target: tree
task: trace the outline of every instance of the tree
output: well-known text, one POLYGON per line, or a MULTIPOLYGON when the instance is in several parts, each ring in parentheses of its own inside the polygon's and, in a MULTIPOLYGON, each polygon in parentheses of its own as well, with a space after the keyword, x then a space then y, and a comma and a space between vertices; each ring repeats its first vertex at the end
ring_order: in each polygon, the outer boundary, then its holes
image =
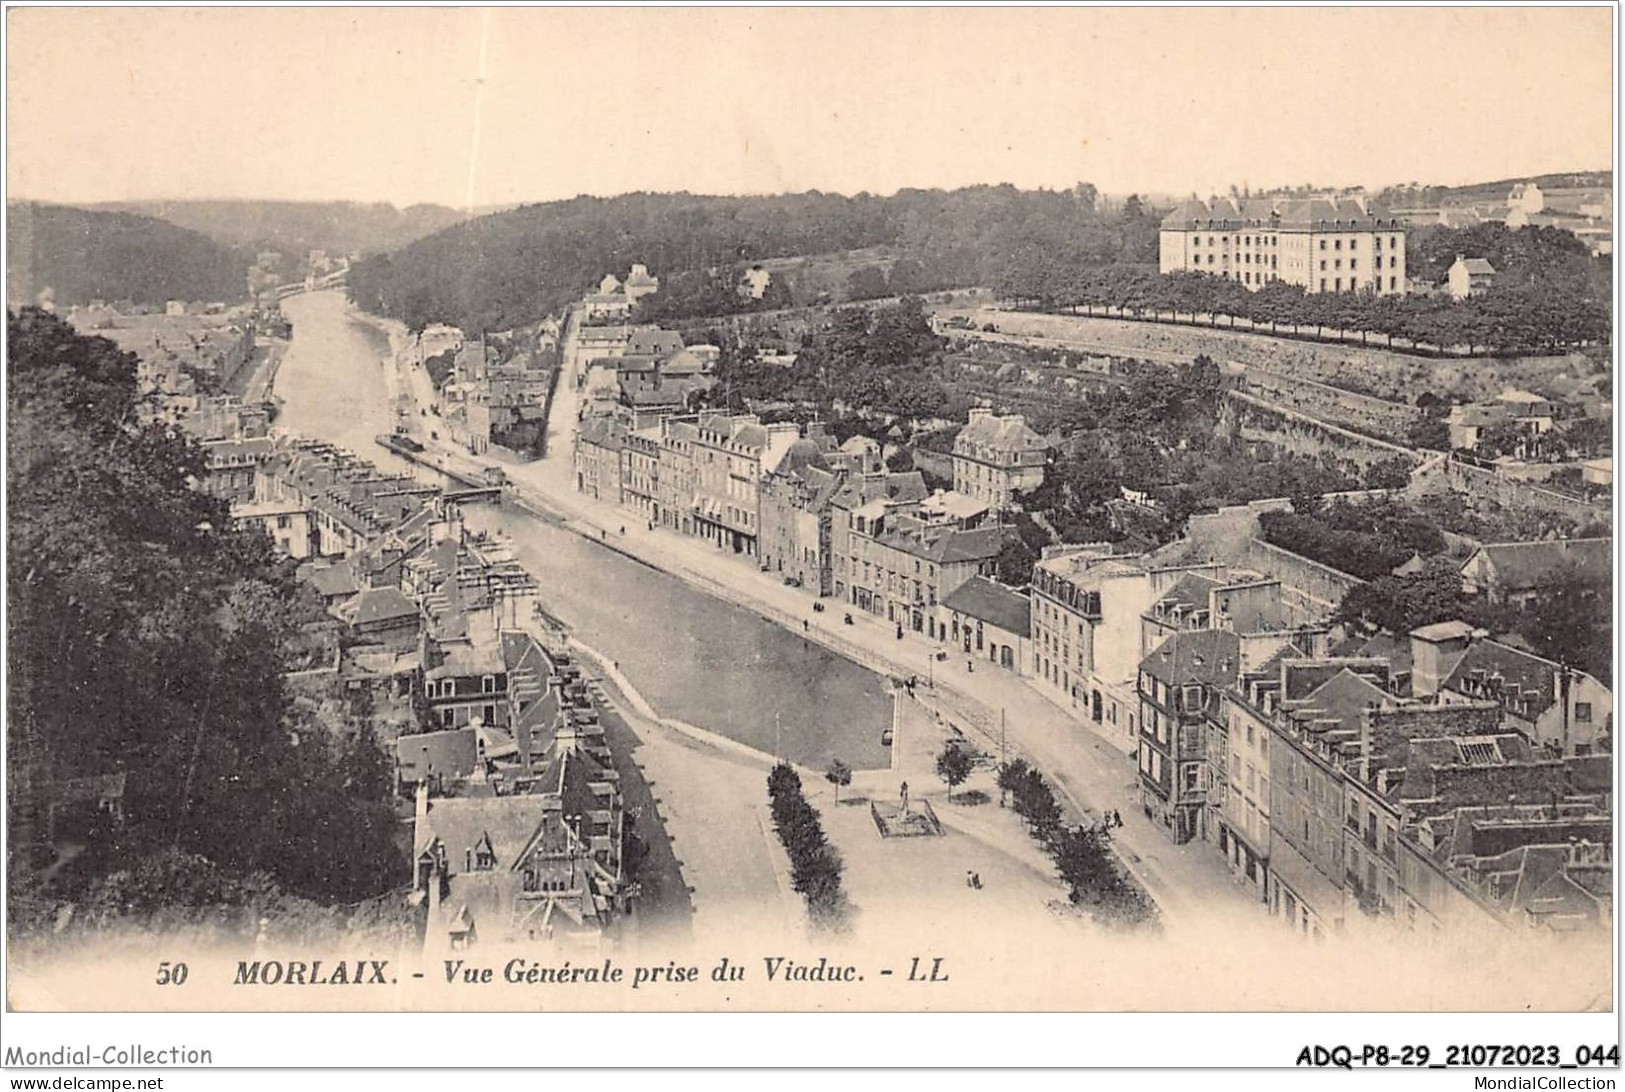
POLYGON ((1007 535, 995 560, 997 580, 1012 587, 1023 587, 1031 582, 1034 565, 1040 558, 1040 551, 1034 548, 1021 535, 1007 535))
POLYGON ((1419 627, 1450 620, 1473 620, 1478 614, 1477 605, 1463 594, 1459 565, 1446 556, 1427 559, 1420 573, 1410 576, 1385 575, 1351 588, 1344 596, 1333 618, 1339 624, 1358 623, 1401 635, 1419 627))
POLYGON ((1477 449, 1484 457, 1493 459, 1503 455, 1514 454, 1523 442, 1526 434, 1523 428, 1513 421, 1507 420, 1493 423, 1482 429, 1479 435, 1477 449))
POLYGON ((30 309, 8 316, 8 634, 11 644, 8 732, 14 774, 24 789, 7 795, 12 820, 26 825, 37 817, 40 799, 25 787, 70 775, 126 772, 129 778, 119 845, 94 845, 62 882, 83 887, 152 853, 173 849, 233 878, 264 872, 286 892, 322 900, 353 901, 380 894, 398 879, 393 818, 377 764, 360 746, 347 756, 325 727, 301 719, 283 688, 287 650, 304 608, 291 562, 278 557, 264 532, 233 529, 226 503, 191 487, 205 472, 197 444, 141 421, 134 359, 103 339, 82 337, 56 317, 30 309))
POLYGON ((1406 437, 1407 443, 1412 447, 1440 451, 1450 450, 1450 432, 1447 422, 1440 418, 1429 415, 1414 420, 1408 427, 1406 437))
POLYGON ((936 773, 949 787, 949 802, 952 802, 953 790, 968 779, 973 767, 971 756, 956 743, 950 741, 938 755, 936 759, 936 773))
POLYGON ((880 298, 887 295, 888 288, 884 271, 877 265, 865 265, 856 269, 849 275, 846 286, 846 297, 850 300, 857 301, 880 298))
POLYGON ((1573 563, 1564 563, 1548 574, 1532 601, 1516 614, 1502 619, 1499 628, 1514 629, 1524 637, 1536 653, 1570 668, 1589 673, 1606 683, 1611 678, 1611 655, 1612 618, 1606 583, 1602 584, 1573 563))
POLYGON ((835 787, 835 799, 839 802, 839 792, 842 787, 850 784, 852 779, 852 769, 839 759, 832 759, 825 773, 826 780, 830 781, 835 787))
POLYGON ((888 286, 889 294, 895 296, 909 296, 925 291, 929 288, 926 272, 923 265, 915 259, 903 258, 894 263, 888 276, 888 286))
POLYGON ((1028 764, 1022 759, 1010 759, 1000 766, 997 773, 997 785, 1001 791, 1000 806, 1007 806, 1009 798, 1020 789, 1029 772, 1028 764))

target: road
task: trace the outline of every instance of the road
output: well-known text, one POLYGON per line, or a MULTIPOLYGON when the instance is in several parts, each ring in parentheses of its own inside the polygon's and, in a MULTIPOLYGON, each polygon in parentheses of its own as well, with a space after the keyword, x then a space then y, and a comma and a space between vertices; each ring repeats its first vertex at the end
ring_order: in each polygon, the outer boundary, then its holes
MULTIPOLYGON (((985 747, 995 748, 1002 709, 1009 753, 1024 756, 1047 774, 1076 815, 1085 818, 1119 810, 1125 823, 1113 837, 1126 863, 1172 921, 1200 911, 1255 909, 1251 895, 1234 881, 1214 848, 1202 843, 1175 846, 1138 808, 1136 766, 1116 745, 1015 676, 987 665, 972 676, 955 656, 937 667, 935 693, 923 696, 972 732, 980 731, 985 747)), ((577 416, 577 370, 571 325, 566 332, 564 367, 550 415, 548 456, 534 463, 507 467, 521 498, 562 516, 589 535, 596 529, 616 534, 618 547, 720 597, 749 607, 793 632, 800 632, 881 673, 924 676, 938 645, 910 632, 899 641, 892 626, 855 610, 853 626, 844 625, 842 611, 812 612, 810 597, 698 540, 628 519, 627 511, 574 491, 570 442, 577 416)))
MULTIPOLYGON (((854 661, 880 673, 925 676, 936 646, 912 632, 897 641, 893 628, 858 611, 849 627, 839 611, 813 612, 810 597, 702 542, 665 529, 651 530, 628 511, 575 492, 571 467, 578 371, 570 326, 549 423, 548 455, 531 464, 500 456, 522 504, 550 515, 551 523, 504 509, 470 509, 470 520, 503 519, 521 561, 532 567, 578 636, 620 660, 630 681, 660 715, 738 737, 754 728, 758 752, 771 752, 786 733, 798 740, 848 719, 839 712, 854 690, 854 661), (711 645, 737 639, 742 629, 749 639, 722 656, 705 655, 711 645), (776 710, 794 732, 773 732, 768 726, 776 710), (753 687, 741 701, 723 688, 753 687), (612 552, 589 540, 614 539, 612 552)), ((970 676, 957 656, 937 666, 935 691, 921 697, 994 751, 1001 708, 1005 713, 1008 752, 1026 758, 1047 773, 1076 817, 1118 809, 1125 822, 1114 838, 1126 862, 1173 922, 1198 910, 1253 908, 1212 847, 1202 844, 1175 846, 1136 807, 1136 768, 1117 747, 1016 677, 986 665, 970 676)), ((661 772, 651 760, 650 775, 669 786, 668 801, 704 812, 712 805, 704 768, 661 772)), ((704 826, 740 854, 762 855, 761 839, 741 836, 742 814, 718 808, 704 826)), ((865 699, 870 727, 853 740, 890 722, 890 704, 876 683, 865 699)), ((356 407, 350 415, 389 419, 388 385, 373 380, 373 406, 356 407)), ((821 783, 821 752, 799 762, 821 783)), ((692 876, 702 917, 706 886, 692 876)), ((739 775, 739 791, 749 794, 749 779, 739 775)), ((688 853, 679 835, 678 857, 688 853)))

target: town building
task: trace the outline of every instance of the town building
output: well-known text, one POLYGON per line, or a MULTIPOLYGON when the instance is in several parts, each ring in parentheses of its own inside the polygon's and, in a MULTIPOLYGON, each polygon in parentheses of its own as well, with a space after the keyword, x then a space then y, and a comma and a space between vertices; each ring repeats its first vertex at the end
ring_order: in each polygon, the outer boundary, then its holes
POLYGON ((1239 883, 1245 883, 1260 902, 1267 902, 1271 831, 1270 749, 1271 717, 1264 707, 1272 675, 1266 670, 1246 673, 1235 687, 1222 693, 1217 739, 1210 740, 1212 797, 1209 811, 1215 811, 1215 841, 1230 871, 1239 883))
POLYGON ((622 501, 621 467, 626 431, 622 424, 609 418, 587 418, 581 422, 576 434, 573 456, 577 490, 599 500, 617 503, 622 501))
POLYGON ((202 445, 205 461, 205 472, 197 484, 202 491, 232 503, 247 501, 253 497, 255 476, 259 465, 275 451, 275 441, 261 430, 257 435, 237 439, 205 441, 202 445))
POLYGON ((622 436, 619 471, 620 501, 650 523, 660 522, 660 433, 657 426, 628 430, 622 436))
POLYGON ((419 785, 414 840, 414 890, 427 904, 426 952, 437 953, 519 941, 551 942, 569 949, 597 950, 615 943, 637 890, 624 876, 620 848, 625 820, 617 772, 580 747, 574 734, 563 728, 554 737, 545 766, 537 774, 532 791, 503 795, 470 795, 431 799, 427 785, 419 785))
POLYGON ((360 589, 356 595, 347 600, 333 612, 350 627, 355 637, 364 642, 380 644, 398 651, 410 650, 417 646, 422 627, 422 614, 418 605, 397 587, 385 585, 360 589))
POLYGON ((661 420, 659 427, 661 431, 659 450, 657 524, 684 534, 695 534, 694 514, 696 505, 697 481, 695 466, 695 450, 698 443, 698 426, 694 420, 680 420, 668 417, 661 420))
POLYGON ((1160 272, 1197 272, 1233 280, 1253 290, 1276 281, 1303 287, 1306 293, 1368 291, 1383 295, 1404 295, 1406 290, 1405 222, 1359 198, 1320 197, 1314 198, 1249 198, 1240 200, 1189 201, 1167 214, 1160 229, 1160 272))
POLYGON ((759 488, 763 463, 776 461, 780 453, 797 439, 799 430, 793 422, 763 426, 756 415, 707 414, 698 418, 694 445, 695 491, 693 522, 696 534, 720 548, 755 558, 759 553, 759 488))
POLYGON ((833 594, 840 601, 852 603, 857 579, 863 571, 854 564, 853 534, 856 522, 854 513, 860 509, 870 509, 877 500, 885 507, 904 511, 924 500, 928 493, 922 475, 917 471, 894 473, 886 471, 879 455, 879 445, 867 437, 853 437, 839 447, 840 454, 850 460, 850 470, 831 498, 830 549, 833 572, 833 594))
POLYGON ((938 615, 939 633, 949 642, 955 644, 968 656, 984 659, 1017 675, 1024 674, 1029 661, 1031 601, 1028 595, 978 574, 943 596, 938 615))
POLYGON ((1612 692, 1592 676, 1470 631, 1463 635, 1457 623, 1442 623, 1412 631, 1413 660, 1429 667, 1413 674, 1413 695, 1447 704, 1493 702, 1502 709, 1502 726, 1523 736, 1532 745, 1559 755, 1585 755, 1612 749, 1612 692))
POLYGON ((505 728, 508 721, 507 670, 496 633, 481 631, 460 640, 426 639, 423 656, 424 695, 430 722, 445 728, 463 727, 473 724, 505 728))
POLYGON ((584 324, 575 331, 576 362, 583 365, 600 360, 612 360, 619 357, 624 352, 631 335, 631 327, 623 323, 603 324, 584 324))
POLYGON ((633 302, 659 291, 659 279, 651 275, 644 264, 633 264, 623 287, 624 294, 633 302))
POLYGON ((1001 509, 1012 507, 1018 492, 1032 491, 1042 485, 1050 444, 1028 426, 1021 414, 996 416, 989 407, 972 407, 968 422, 955 437, 952 456, 954 491, 1001 509))
POLYGON ((350 452, 319 442, 286 437, 277 441, 272 452, 256 463, 253 496, 232 506, 234 517, 261 523, 295 557, 358 555, 387 538, 399 539, 402 551, 408 542, 420 544, 436 514, 439 490, 405 475, 387 474, 350 452))
POLYGON ((1175 633, 1140 662, 1138 681, 1140 735, 1137 760, 1141 803, 1146 816, 1163 827, 1175 843, 1205 837, 1210 773, 1208 765, 1208 724, 1221 718, 1221 694, 1234 685, 1240 672, 1239 638, 1226 630, 1206 629, 1175 633))
POLYGON ((990 519, 989 509, 973 501, 966 507, 939 496, 904 504, 883 494, 848 511, 845 569, 849 603, 909 630, 944 640, 939 623, 939 605, 945 597, 976 575, 991 576, 1009 531, 990 519))
POLYGON ((1452 299, 1460 300, 1486 293, 1493 285, 1497 272, 1488 260, 1480 258, 1465 258, 1458 255, 1447 271, 1448 292, 1452 299))
POLYGON ((1086 544, 1046 548, 1034 567, 1032 583, 1032 629, 1030 673, 1041 692, 1075 710, 1117 741, 1131 755, 1139 750, 1137 676, 1139 664, 1147 651, 1142 635, 1142 615, 1187 573, 1219 577, 1224 566, 1211 561, 1157 563, 1146 557, 1121 551, 1108 544, 1086 544))
POLYGON ((1343 763, 1356 746, 1358 719, 1368 706, 1379 708, 1393 703, 1386 686, 1387 664, 1377 659, 1323 657, 1314 659, 1284 658, 1276 662, 1273 678, 1255 681, 1251 693, 1254 707, 1271 718, 1268 873, 1266 884, 1268 910, 1296 931, 1317 937, 1342 928, 1345 908, 1346 852, 1344 833, 1349 808, 1343 763))
POLYGON ((405 734, 397 738, 394 744, 397 787, 402 791, 415 792, 418 785, 427 784, 431 796, 453 795, 473 777, 480 765, 477 731, 471 727, 405 734))
POLYGON ((1561 580, 1573 580, 1606 596, 1611 584, 1613 573, 1612 537, 1588 538, 1485 544, 1474 551, 1461 566, 1463 592, 1469 595, 1483 595, 1491 606, 1527 607, 1561 580))
POLYGON ((817 424, 808 426, 806 435, 784 448, 776 463, 764 468, 759 490, 760 522, 760 555, 762 568, 822 597, 833 593, 832 529, 833 499, 846 474, 832 438, 817 424))

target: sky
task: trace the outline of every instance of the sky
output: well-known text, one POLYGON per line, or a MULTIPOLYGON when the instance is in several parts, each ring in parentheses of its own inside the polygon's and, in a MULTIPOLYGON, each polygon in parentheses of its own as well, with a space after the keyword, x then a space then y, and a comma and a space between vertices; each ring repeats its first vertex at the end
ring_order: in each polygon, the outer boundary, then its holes
POLYGON ((1089 180, 1103 192, 1206 196, 1236 186, 1461 183, 1612 165, 1612 13, 1610 8, 1390 9, 379 9, 9 9, 7 43, 7 197, 76 203, 165 198, 334 199, 479 207, 640 190, 720 193, 855 192, 1002 182, 1058 188, 1089 180))

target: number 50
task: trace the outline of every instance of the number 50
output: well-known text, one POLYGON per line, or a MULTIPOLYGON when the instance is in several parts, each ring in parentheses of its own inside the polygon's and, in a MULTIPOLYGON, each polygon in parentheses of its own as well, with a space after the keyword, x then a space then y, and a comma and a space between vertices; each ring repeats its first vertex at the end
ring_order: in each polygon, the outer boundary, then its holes
POLYGON ((188 973, 187 963, 181 962, 172 964, 166 961, 159 964, 157 972, 156 984, 160 986, 171 985, 181 985, 186 981, 188 973))

